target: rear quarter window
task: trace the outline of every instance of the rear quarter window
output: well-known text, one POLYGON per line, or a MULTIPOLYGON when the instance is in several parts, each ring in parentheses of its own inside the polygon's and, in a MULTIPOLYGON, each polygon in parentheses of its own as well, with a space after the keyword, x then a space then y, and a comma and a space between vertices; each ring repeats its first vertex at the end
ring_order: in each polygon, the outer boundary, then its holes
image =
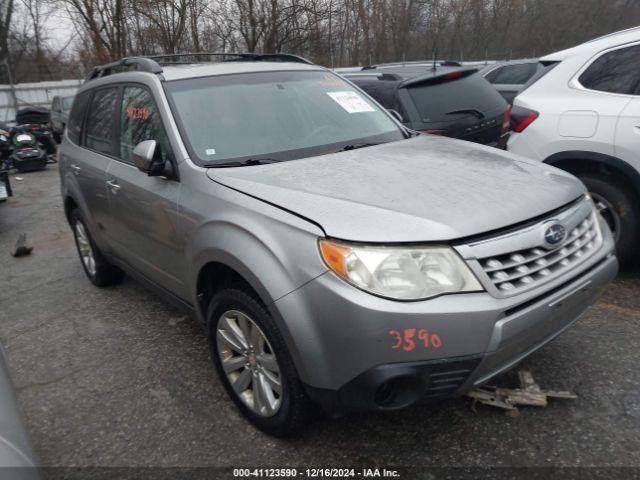
POLYGON ((485 115, 497 115, 499 111, 507 109, 507 103, 493 86, 477 73, 455 80, 440 83, 411 86, 407 87, 407 91, 415 104, 422 121, 426 123, 437 122, 446 122, 456 120, 456 117, 468 116, 470 110, 475 110, 485 115))
POLYGON ((611 93, 626 94, 630 95, 639 93, 640 74, 640 45, 636 45, 630 47, 618 49, 604 54, 595 60, 582 74, 579 78, 580 84, 587 89, 611 93))
POLYGON ((71 111, 67 128, 67 136, 73 143, 79 144, 81 136, 83 123, 87 106, 91 93, 89 90, 81 93, 76 97, 71 111))
POLYGON ((533 63, 523 63, 525 64, 508 65, 498 68, 490 72, 485 78, 492 84, 513 85, 519 85, 524 84, 537 72, 538 68, 537 64, 533 63))

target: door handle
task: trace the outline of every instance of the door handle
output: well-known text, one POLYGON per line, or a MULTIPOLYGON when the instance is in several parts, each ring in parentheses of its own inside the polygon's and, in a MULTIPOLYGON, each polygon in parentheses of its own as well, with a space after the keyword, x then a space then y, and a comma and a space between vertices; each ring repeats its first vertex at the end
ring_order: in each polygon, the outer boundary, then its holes
POLYGON ((70 168, 71 168, 73 172, 76 176, 80 174, 81 169, 82 168, 75 164, 70 164, 70 168))
POLYGON ((106 183, 109 189, 113 194, 117 194, 121 187, 118 185, 116 180, 107 180, 106 183))

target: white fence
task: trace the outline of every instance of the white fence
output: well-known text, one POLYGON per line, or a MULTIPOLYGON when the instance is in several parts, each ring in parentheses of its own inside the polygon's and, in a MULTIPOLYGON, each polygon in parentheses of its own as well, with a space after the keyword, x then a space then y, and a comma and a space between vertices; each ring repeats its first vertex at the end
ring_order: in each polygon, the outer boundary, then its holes
POLYGON ((50 108, 53 97, 58 95, 63 96, 74 95, 82 84, 84 80, 63 80, 61 81, 55 81, 35 83, 28 83, 16 84, 12 86, 8 85, 0 85, 0 121, 9 121, 15 119, 16 107, 16 102, 18 109, 30 106, 36 106, 50 108))

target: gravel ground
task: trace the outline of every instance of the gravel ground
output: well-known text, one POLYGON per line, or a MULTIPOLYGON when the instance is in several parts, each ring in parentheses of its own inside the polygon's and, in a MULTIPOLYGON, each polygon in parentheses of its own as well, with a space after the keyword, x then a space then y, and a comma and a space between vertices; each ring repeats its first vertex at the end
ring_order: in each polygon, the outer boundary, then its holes
POLYGON ((245 422, 228 399, 211 366, 205 338, 199 325, 130 279, 117 287, 101 290, 92 286, 84 276, 63 212, 57 170, 54 165, 46 171, 22 175, 23 181, 14 181, 15 196, 0 207, 0 341, 5 345, 17 396, 36 452, 44 466, 233 466, 317 465, 474 466, 640 466, 640 373, 639 368, 640 326, 640 273, 627 272, 608 288, 604 296, 577 325, 524 362, 542 387, 574 390, 579 399, 554 401, 546 408, 526 408, 514 419, 496 409, 480 405, 473 413, 470 400, 464 398, 389 414, 360 415, 316 422, 297 439, 284 441, 265 436, 245 422), (16 259, 8 255, 19 234, 25 232, 34 247, 32 256, 16 259))

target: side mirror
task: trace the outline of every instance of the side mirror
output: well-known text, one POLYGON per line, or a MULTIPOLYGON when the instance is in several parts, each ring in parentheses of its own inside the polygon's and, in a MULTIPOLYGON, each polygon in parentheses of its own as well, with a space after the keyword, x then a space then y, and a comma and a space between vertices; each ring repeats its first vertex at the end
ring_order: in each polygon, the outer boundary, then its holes
POLYGON ((393 109, 387 109, 388 112, 397 119, 400 123, 404 123, 404 120, 401 114, 397 111, 393 109))
POLYGON ((138 144, 133 151, 133 161, 136 167, 141 171, 148 174, 150 176, 159 176, 164 174, 164 162, 161 157, 157 142, 154 140, 147 140, 138 144))

